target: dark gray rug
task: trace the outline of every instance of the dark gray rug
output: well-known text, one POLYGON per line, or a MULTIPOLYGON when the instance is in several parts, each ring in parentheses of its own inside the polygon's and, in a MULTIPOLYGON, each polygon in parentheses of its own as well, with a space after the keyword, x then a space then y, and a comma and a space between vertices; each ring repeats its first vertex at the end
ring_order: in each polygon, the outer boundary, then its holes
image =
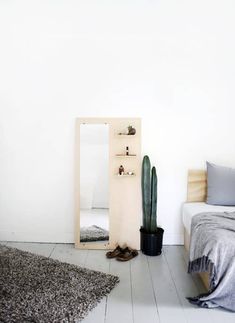
POLYGON ((95 225, 88 227, 81 227, 80 232, 80 242, 87 242, 98 241, 102 241, 109 240, 109 232, 106 230, 102 228, 95 225))
POLYGON ((68 264, 26 252, 0 245, 0 322, 10 323, 11 322, 35 322, 39 323, 72 322, 80 322, 90 310, 94 308, 100 300, 110 292, 119 281, 118 277, 68 264))

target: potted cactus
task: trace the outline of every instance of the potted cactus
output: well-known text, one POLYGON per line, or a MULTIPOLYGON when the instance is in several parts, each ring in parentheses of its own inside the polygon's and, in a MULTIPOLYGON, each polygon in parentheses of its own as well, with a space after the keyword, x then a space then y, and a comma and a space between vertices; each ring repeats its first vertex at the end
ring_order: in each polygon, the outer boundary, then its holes
POLYGON ((156 168, 154 167, 151 168, 150 160, 148 156, 144 156, 142 166, 142 197, 143 219, 143 225, 140 230, 141 240, 141 249, 143 253, 147 255, 152 256, 160 255, 162 251, 162 243, 164 230, 157 226, 157 181, 156 168))

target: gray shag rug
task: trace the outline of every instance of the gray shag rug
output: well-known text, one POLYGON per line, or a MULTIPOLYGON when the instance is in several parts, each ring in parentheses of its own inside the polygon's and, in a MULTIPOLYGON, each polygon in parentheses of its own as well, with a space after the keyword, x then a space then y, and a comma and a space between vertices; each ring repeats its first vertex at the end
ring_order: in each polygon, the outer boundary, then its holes
POLYGON ((0 322, 8 323, 17 322, 51 323, 60 322, 80 322, 98 303, 105 296, 112 290, 119 281, 118 277, 96 271, 90 270, 41 256, 0 245, 0 322))
POLYGON ((89 227, 81 227, 80 232, 80 242, 87 242, 98 241, 102 241, 109 240, 109 232, 106 230, 100 227, 93 225, 89 227))

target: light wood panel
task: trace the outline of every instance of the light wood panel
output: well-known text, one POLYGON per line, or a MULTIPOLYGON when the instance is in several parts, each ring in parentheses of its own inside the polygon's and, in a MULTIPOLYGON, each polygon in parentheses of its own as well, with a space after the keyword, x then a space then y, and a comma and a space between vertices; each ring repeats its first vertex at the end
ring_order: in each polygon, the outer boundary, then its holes
POLYGON ((140 235, 139 230, 141 222, 141 132, 141 118, 78 118, 76 122, 75 165, 75 247, 82 249, 113 249, 117 244, 130 246, 131 248, 140 249, 140 235), (109 124, 109 171, 109 199, 109 230, 110 238, 108 243, 80 243, 80 153, 80 124, 109 124), (122 163, 126 171, 134 171, 136 176, 117 176, 119 167, 122 163), (116 155, 124 152, 126 146, 129 146, 129 154, 136 154, 135 158, 117 158, 116 155), (125 135, 117 135, 124 131, 131 124, 136 130, 135 136, 125 135))
POLYGON ((206 171, 202 170, 189 170, 188 175, 187 197, 187 202, 203 202, 206 200, 207 192, 207 182, 206 171))

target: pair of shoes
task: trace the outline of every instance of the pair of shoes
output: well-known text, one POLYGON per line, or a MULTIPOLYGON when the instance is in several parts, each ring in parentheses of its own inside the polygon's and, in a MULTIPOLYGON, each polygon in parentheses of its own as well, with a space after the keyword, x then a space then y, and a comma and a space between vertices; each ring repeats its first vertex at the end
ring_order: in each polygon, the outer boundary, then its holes
POLYGON ((106 253, 106 257, 110 259, 115 258, 121 255, 123 250, 119 245, 112 251, 110 251, 106 253))
POLYGON ((127 261, 132 259, 138 255, 138 251, 130 248, 129 247, 123 248, 122 249, 119 245, 112 251, 110 251, 106 253, 106 257, 110 259, 112 258, 116 258, 116 260, 121 261, 127 261))

